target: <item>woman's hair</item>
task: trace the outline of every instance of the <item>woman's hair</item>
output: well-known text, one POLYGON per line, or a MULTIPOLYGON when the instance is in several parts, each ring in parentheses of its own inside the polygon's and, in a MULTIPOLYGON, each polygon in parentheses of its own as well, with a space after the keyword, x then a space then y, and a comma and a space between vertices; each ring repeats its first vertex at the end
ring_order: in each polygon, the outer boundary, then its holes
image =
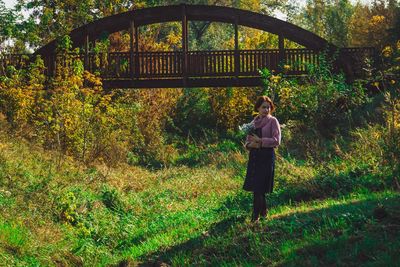
POLYGON ((275 107, 271 99, 267 96, 259 96, 256 102, 255 101, 254 110, 256 112, 258 112, 258 108, 265 102, 269 103, 270 107, 270 114, 275 111, 275 107))

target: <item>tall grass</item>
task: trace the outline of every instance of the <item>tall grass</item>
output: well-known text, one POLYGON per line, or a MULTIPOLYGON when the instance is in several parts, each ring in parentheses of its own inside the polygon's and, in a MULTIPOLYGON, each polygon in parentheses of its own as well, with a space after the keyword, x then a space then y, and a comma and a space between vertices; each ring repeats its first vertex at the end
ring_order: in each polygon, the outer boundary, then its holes
POLYGON ((364 151, 366 147, 379 147, 379 140, 359 138, 379 132, 379 128, 371 127, 353 132, 356 137, 345 150, 338 144, 336 155, 323 163, 284 157, 278 153, 275 191, 268 196, 269 218, 256 227, 249 222, 253 197, 241 189, 245 170, 247 155, 245 151, 227 141, 216 146, 210 145, 203 148, 214 153, 208 154, 200 150, 189 152, 181 158, 195 158, 194 153, 204 153, 196 162, 150 170, 137 166, 122 165, 113 169, 101 164, 86 167, 71 159, 66 159, 57 170, 58 163, 51 153, 18 138, 8 139, 8 134, 1 131, 0 184, 1 228, 0 257, 6 265, 35 265, 106 266, 116 264, 129 265, 142 264, 203 265, 280 265, 289 266, 306 265, 391 264, 398 260, 396 251, 400 248, 398 236, 398 212, 399 194, 393 190, 393 183, 384 167, 379 165, 381 155, 376 151, 364 151))

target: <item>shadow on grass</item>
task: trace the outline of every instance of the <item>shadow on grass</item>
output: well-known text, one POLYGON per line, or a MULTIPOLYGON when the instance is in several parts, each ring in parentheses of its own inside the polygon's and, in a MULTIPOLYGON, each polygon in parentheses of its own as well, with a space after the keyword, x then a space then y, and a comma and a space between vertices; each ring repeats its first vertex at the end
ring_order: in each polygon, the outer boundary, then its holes
POLYGON ((253 228, 245 222, 247 215, 243 215, 249 204, 249 200, 240 196, 227 200, 219 211, 232 208, 237 210, 236 215, 228 217, 213 225, 208 231, 207 235, 202 235, 175 246, 143 256, 141 266, 160 266, 164 263, 171 264, 174 259, 181 259, 190 253, 190 258, 185 260, 185 264, 197 265, 230 264, 275 264, 287 266, 302 266, 346 264, 350 265, 371 263, 375 261, 393 264, 400 248, 399 219, 395 213, 400 207, 400 195, 392 195, 382 199, 378 197, 347 204, 335 205, 329 207, 303 212, 297 212, 281 216, 275 216, 261 223, 259 227, 253 228), (375 211, 381 202, 386 209, 383 217, 375 211), (381 230, 390 227, 391 240, 385 231, 381 230), (381 220, 376 220, 377 215, 381 220), (397 235, 393 232, 397 230, 397 235))

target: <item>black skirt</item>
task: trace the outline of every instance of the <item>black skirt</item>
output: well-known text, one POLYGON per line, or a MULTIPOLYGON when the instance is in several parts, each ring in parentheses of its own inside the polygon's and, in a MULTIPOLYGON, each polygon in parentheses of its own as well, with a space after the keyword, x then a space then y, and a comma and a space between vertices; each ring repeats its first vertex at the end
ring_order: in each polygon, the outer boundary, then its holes
MULTIPOLYGON (((274 178, 275 158, 275 153, 274 148, 251 148, 250 150, 248 163, 247 168, 246 175, 243 187, 244 190, 249 191, 261 193, 273 193, 274 178)), ((256 134, 259 136, 261 134, 256 134)), ((261 131, 257 131, 258 133, 261 131)))

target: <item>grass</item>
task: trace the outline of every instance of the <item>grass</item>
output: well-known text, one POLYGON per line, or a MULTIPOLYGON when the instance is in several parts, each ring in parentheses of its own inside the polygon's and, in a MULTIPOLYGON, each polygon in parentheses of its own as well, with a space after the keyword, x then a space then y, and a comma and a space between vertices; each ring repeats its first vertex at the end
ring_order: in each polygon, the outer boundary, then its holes
POLYGON ((109 266, 160 265, 165 264, 177 266, 257 266, 261 265, 282 266, 395 266, 400 261, 398 253, 400 249, 399 220, 400 194, 392 189, 388 178, 377 169, 360 158, 356 161, 347 159, 350 154, 318 166, 279 157, 277 164, 276 191, 268 197, 269 217, 256 226, 249 222, 253 196, 241 189, 247 155, 236 150, 230 154, 226 151, 219 157, 210 158, 211 162, 199 165, 177 166, 151 171, 141 167, 124 165, 111 169, 101 165, 84 167, 65 157, 58 167, 56 156, 17 138, 10 138, 0 130, 0 262, 6 266, 109 266))

